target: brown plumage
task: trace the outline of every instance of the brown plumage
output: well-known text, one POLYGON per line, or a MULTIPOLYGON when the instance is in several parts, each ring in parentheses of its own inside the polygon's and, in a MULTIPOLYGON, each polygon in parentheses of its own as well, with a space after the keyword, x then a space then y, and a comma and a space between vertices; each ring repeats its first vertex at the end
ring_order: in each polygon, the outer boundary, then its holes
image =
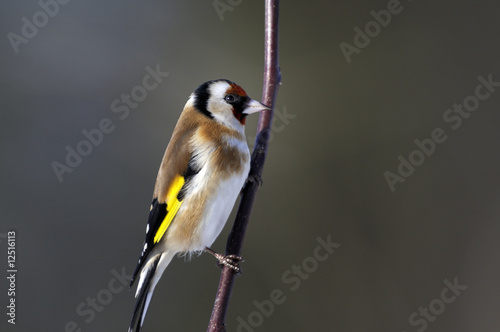
POLYGON ((246 141, 244 130, 245 119, 248 114, 267 109, 263 104, 249 98, 244 90, 234 83, 226 80, 217 80, 204 83, 191 95, 180 116, 162 160, 156 181, 143 250, 132 279, 131 285, 140 272, 140 277, 136 295, 137 301, 129 331, 139 331, 142 324, 155 286, 171 259, 178 253, 200 253, 213 243, 223 227, 238 195, 248 175, 250 164, 250 155, 246 141))

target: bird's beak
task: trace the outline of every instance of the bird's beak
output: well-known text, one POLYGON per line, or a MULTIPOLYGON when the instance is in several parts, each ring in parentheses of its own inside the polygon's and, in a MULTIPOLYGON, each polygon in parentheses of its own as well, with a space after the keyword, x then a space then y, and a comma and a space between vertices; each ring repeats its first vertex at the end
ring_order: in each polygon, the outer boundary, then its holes
POLYGON ((255 100, 251 99, 246 105, 246 106, 242 113, 247 115, 265 110, 270 110, 270 108, 255 100))

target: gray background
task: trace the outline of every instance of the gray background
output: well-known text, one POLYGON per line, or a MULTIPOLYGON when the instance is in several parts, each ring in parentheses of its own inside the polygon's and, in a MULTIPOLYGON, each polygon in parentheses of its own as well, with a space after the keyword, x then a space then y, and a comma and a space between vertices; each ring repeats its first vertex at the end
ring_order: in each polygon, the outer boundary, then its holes
MULTIPOLYGON (((229 331, 250 331, 237 325, 251 317, 254 331, 499 331, 499 241, 499 122, 500 91, 493 92, 455 131, 443 119, 444 112, 474 93, 480 76, 500 81, 499 5, 491 1, 456 1, 402 0, 402 9, 348 64, 339 46, 342 41, 353 45, 354 29, 375 20, 369 11, 387 9, 387 1, 282 2, 280 23, 280 61, 283 79, 275 109, 286 116, 277 116, 261 189, 258 193, 244 247, 244 276, 237 278, 227 319, 229 331), (414 140, 428 139, 435 128, 442 128, 447 138, 403 183, 397 183, 392 193, 383 172, 397 172, 399 155, 407 158, 416 147, 414 140), (254 301, 263 303, 276 288, 286 297, 266 317, 257 313, 254 301), (432 303, 440 313, 427 324, 410 325, 409 316, 432 303), (318 238, 342 244, 323 262, 313 260, 318 238), (441 291, 456 278, 459 284, 468 286, 455 300, 440 307, 441 291), (294 291, 283 275, 305 262, 309 272, 294 291)), ((115 283, 113 271, 132 273, 141 248, 151 196, 158 166, 180 112, 190 93, 203 81, 224 77, 241 84, 252 97, 261 99, 263 59, 263 1, 243 1, 219 17, 211 1, 71 1, 60 9, 16 54, 7 36, 10 32, 20 35, 24 17, 31 19, 42 8, 34 1, 0 3, 1 164, 0 233, 17 230, 17 325, 6 324, 7 281, 1 281, 1 330, 30 331, 64 331, 67 323, 73 321, 84 331, 126 331, 134 303, 133 292, 115 283), (64 163, 67 145, 73 148, 85 138, 81 131, 93 129, 106 117, 116 126, 71 173, 65 173, 60 183, 50 165, 55 161, 64 163), (124 120, 110 110, 113 101, 142 83, 148 66, 170 73, 124 120), (94 315, 77 313, 77 307, 98 295, 107 303, 94 315), (115 293, 109 299, 110 281, 115 293)), ((174 260, 158 285, 143 331, 205 331, 220 275, 212 257, 204 255, 187 263, 182 258, 174 260)), ((213 248, 223 252, 232 217, 213 248)), ((6 270, 6 240, 0 237, 2 269, 6 270)), ((254 137, 257 116, 251 117, 247 129, 249 140, 254 137)))

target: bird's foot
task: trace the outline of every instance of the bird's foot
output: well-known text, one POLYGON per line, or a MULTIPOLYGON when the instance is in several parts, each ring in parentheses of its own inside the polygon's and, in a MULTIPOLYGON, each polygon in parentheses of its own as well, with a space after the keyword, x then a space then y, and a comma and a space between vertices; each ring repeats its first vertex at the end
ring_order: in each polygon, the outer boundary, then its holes
POLYGON ((241 257, 236 255, 222 255, 207 247, 204 250, 214 256, 218 261, 217 265, 222 269, 225 265, 234 271, 235 271, 236 275, 241 275, 242 271, 239 265, 239 263, 244 261, 245 260, 241 257))
POLYGON ((244 185, 242 190, 250 183, 256 183, 260 188, 263 184, 263 180, 260 174, 250 174, 247 178, 244 185))

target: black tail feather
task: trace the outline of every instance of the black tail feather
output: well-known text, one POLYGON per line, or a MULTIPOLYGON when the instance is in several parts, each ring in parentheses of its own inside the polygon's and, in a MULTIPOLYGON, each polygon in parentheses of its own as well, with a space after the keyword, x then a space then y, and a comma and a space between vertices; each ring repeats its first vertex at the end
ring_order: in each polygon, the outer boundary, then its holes
POLYGON ((147 271, 142 286, 137 297, 133 315, 129 329, 129 332, 139 332, 142 325, 143 320, 147 310, 146 305, 147 300, 149 291, 150 291, 152 279, 155 274, 161 255, 157 255, 159 256, 155 257, 151 267, 143 267, 147 269, 147 271))

